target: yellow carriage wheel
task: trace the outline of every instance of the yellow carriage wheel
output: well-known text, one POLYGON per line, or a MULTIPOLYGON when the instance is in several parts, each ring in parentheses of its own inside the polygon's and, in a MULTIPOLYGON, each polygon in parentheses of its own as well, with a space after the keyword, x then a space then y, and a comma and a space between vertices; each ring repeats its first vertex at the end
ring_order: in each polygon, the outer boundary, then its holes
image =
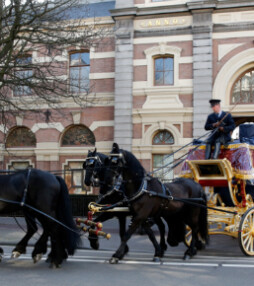
POLYGON ((239 230, 238 239, 240 247, 243 253, 248 256, 254 256, 254 207, 252 207, 245 212, 242 218, 240 223, 239 230))

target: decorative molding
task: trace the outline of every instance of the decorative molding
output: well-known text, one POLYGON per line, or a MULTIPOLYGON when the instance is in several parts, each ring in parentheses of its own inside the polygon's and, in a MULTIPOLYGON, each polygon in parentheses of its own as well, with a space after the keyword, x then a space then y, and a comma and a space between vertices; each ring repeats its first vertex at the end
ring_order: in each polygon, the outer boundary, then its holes
POLYGON ((9 130, 8 127, 4 126, 6 125, 1 124, 0 126, 0 130, 3 134, 7 134, 9 130))
POLYGON ((165 122, 161 125, 160 121, 157 122, 152 124, 143 135, 143 137, 141 141, 142 146, 148 146, 152 145, 152 139, 155 133, 160 130, 166 130, 172 133, 172 134, 174 138, 174 145, 178 145, 179 143, 179 138, 183 136, 181 134, 179 131, 176 127, 169 123, 165 122), (161 128, 162 127, 164 128, 161 128))
POLYGON ((89 129, 92 131, 96 130, 99 127, 109 127, 114 126, 114 122, 113 120, 111 121, 95 121, 90 125, 89 129))
POLYGON ((18 126, 22 126, 23 124, 23 116, 16 116, 16 125, 18 126))
POLYGON ((73 119, 73 124, 80 124, 81 117, 81 113, 83 113, 79 110, 80 111, 71 111, 71 112, 73 119))
POLYGON ((63 125, 61 124, 63 123, 58 122, 55 122, 51 123, 38 123, 34 124, 32 128, 31 129, 35 134, 38 130, 43 129, 56 129, 60 132, 62 132, 64 129, 63 125))
MULTIPOLYGON (((221 105, 227 108, 230 104, 231 89, 236 80, 242 73, 250 68, 254 67, 253 54, 254 56, 254 48, 243 51, 236 55, 229 60, 221 69, 217 75, 215 81, 213 89, 213 98, 221 99, 221 105)), ((253 105, 248 105, 251 111, 253 111, 253 105)), ((236 109, 239 107, 237 105, 236 109)))
POLYGON ((106 79, 115 78, 115 72, 107 72, 103 73, 90 73, 89 75, 89 79, 94 79, 92 80, 101 79, 106 79))
POLYGON ((174 46, 169 46, 164 43, 160 43, 159 45, 144 50, 147 60, 147 86, 150 87, 155 86, 153 85, 154 79, 154 65, 153 61, 154 61, 153 57, 159 55, 172 55, 174 58, 174 85, 172 86, 177 86, 179 82, 179 62, 181 51, 182 49, 178 47, 174 46))
POLYGON ((169 108, 167 109, 178 108, 183 108, 183 105, 179 98, 178 94, 171 95, 167 95, 155 94, 157 95, 153 95, 147 96, 147 99, 143 106, 143 109, 162 109, 169 108))

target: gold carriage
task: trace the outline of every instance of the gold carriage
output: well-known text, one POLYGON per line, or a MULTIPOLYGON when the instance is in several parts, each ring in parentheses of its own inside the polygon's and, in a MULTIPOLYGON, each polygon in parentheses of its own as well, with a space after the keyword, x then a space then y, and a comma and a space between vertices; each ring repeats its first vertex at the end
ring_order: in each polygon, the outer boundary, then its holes
MULTIPOLYGON (((254 256, 254 205, 253 201, 254 195, 254 170, 253 166, 254 152, 254 146, 246 143, 239 143, 235 144, 230 144, 221 148, 219 159, 213 160, 204 160, 205 146, 203 145, 196 149, 192 153, 191 149, 186 161, 185 160, 181 172, 181 177, 191 178, 202 185, 207 195, 208 201, 208 206, 219 210, 209 209, 208 213, 209 234, 223 234, 238 238, 240 247, 243 253, 248 256, 254 256)), ((186 235, 186 244, 191 240, 191 230, 186 235)))

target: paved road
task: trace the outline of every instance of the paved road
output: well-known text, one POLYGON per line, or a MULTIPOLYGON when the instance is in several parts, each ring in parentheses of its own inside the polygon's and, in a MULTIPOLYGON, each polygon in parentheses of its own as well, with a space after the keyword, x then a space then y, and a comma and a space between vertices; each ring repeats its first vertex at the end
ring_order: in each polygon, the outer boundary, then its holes
MULTIPOLYGON (((10 259, 11 251, 15 243, 22 237, 23 233, 16 225, 13 219, 0 219, 0 228, 1 232, 0 245, 5 249, 5 255, 0 267, 0 285, 8 286, 53 285, 69 286, 92 285, 119 285, 123 286, 138 285, 214 285, 223 285, 238 286, 251 285, 254 278, 254 258, 245 257, 240 251, 237 240, 224 236, 215 236, 211 237, 210 244, 204 251, 198 253, 196 257, 189 261, 183 261, 182 258, 185 248, 184 244, 174 248, 169 248, 164 257, 161 263, 152 263, 153 249, 146 236, 134 235, 129 244, 130 248, 130 253, 117 265, 109 265, 108 260, 119 243, 117 232, 117 223, 113 221, 104 224, 104 230, 112 233, 112 240, 100 240, 101 247, 99 251, 94 251, 89 248, 89 244, 86 238, 83 239, 83 248, 78 250, 76 254, 63 264, 61 269, 51 270, 45 262, 45 257, 38 264, 33 264, 31 258, 32 244, 28 249, 28 253, 15 260, 10 259)), ((19 219, 21 225, 24 227, 23 219, 19 219)), ((31 244, 36 240, 34 239, 31 244)))

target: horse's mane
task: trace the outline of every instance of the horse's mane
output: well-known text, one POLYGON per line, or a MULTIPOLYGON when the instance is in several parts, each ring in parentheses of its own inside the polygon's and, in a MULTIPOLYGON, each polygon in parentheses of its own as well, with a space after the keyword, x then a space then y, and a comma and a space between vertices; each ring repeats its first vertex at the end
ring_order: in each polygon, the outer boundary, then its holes
POLYGON ((137 158, 130 152, 126 150, 120 149, 120 152, 122 152, 124 156, 124 158, 128 164, 128 168, 134 173, 139 176, 142 177, 144 176, 146 172, 145 170, 137 158))

